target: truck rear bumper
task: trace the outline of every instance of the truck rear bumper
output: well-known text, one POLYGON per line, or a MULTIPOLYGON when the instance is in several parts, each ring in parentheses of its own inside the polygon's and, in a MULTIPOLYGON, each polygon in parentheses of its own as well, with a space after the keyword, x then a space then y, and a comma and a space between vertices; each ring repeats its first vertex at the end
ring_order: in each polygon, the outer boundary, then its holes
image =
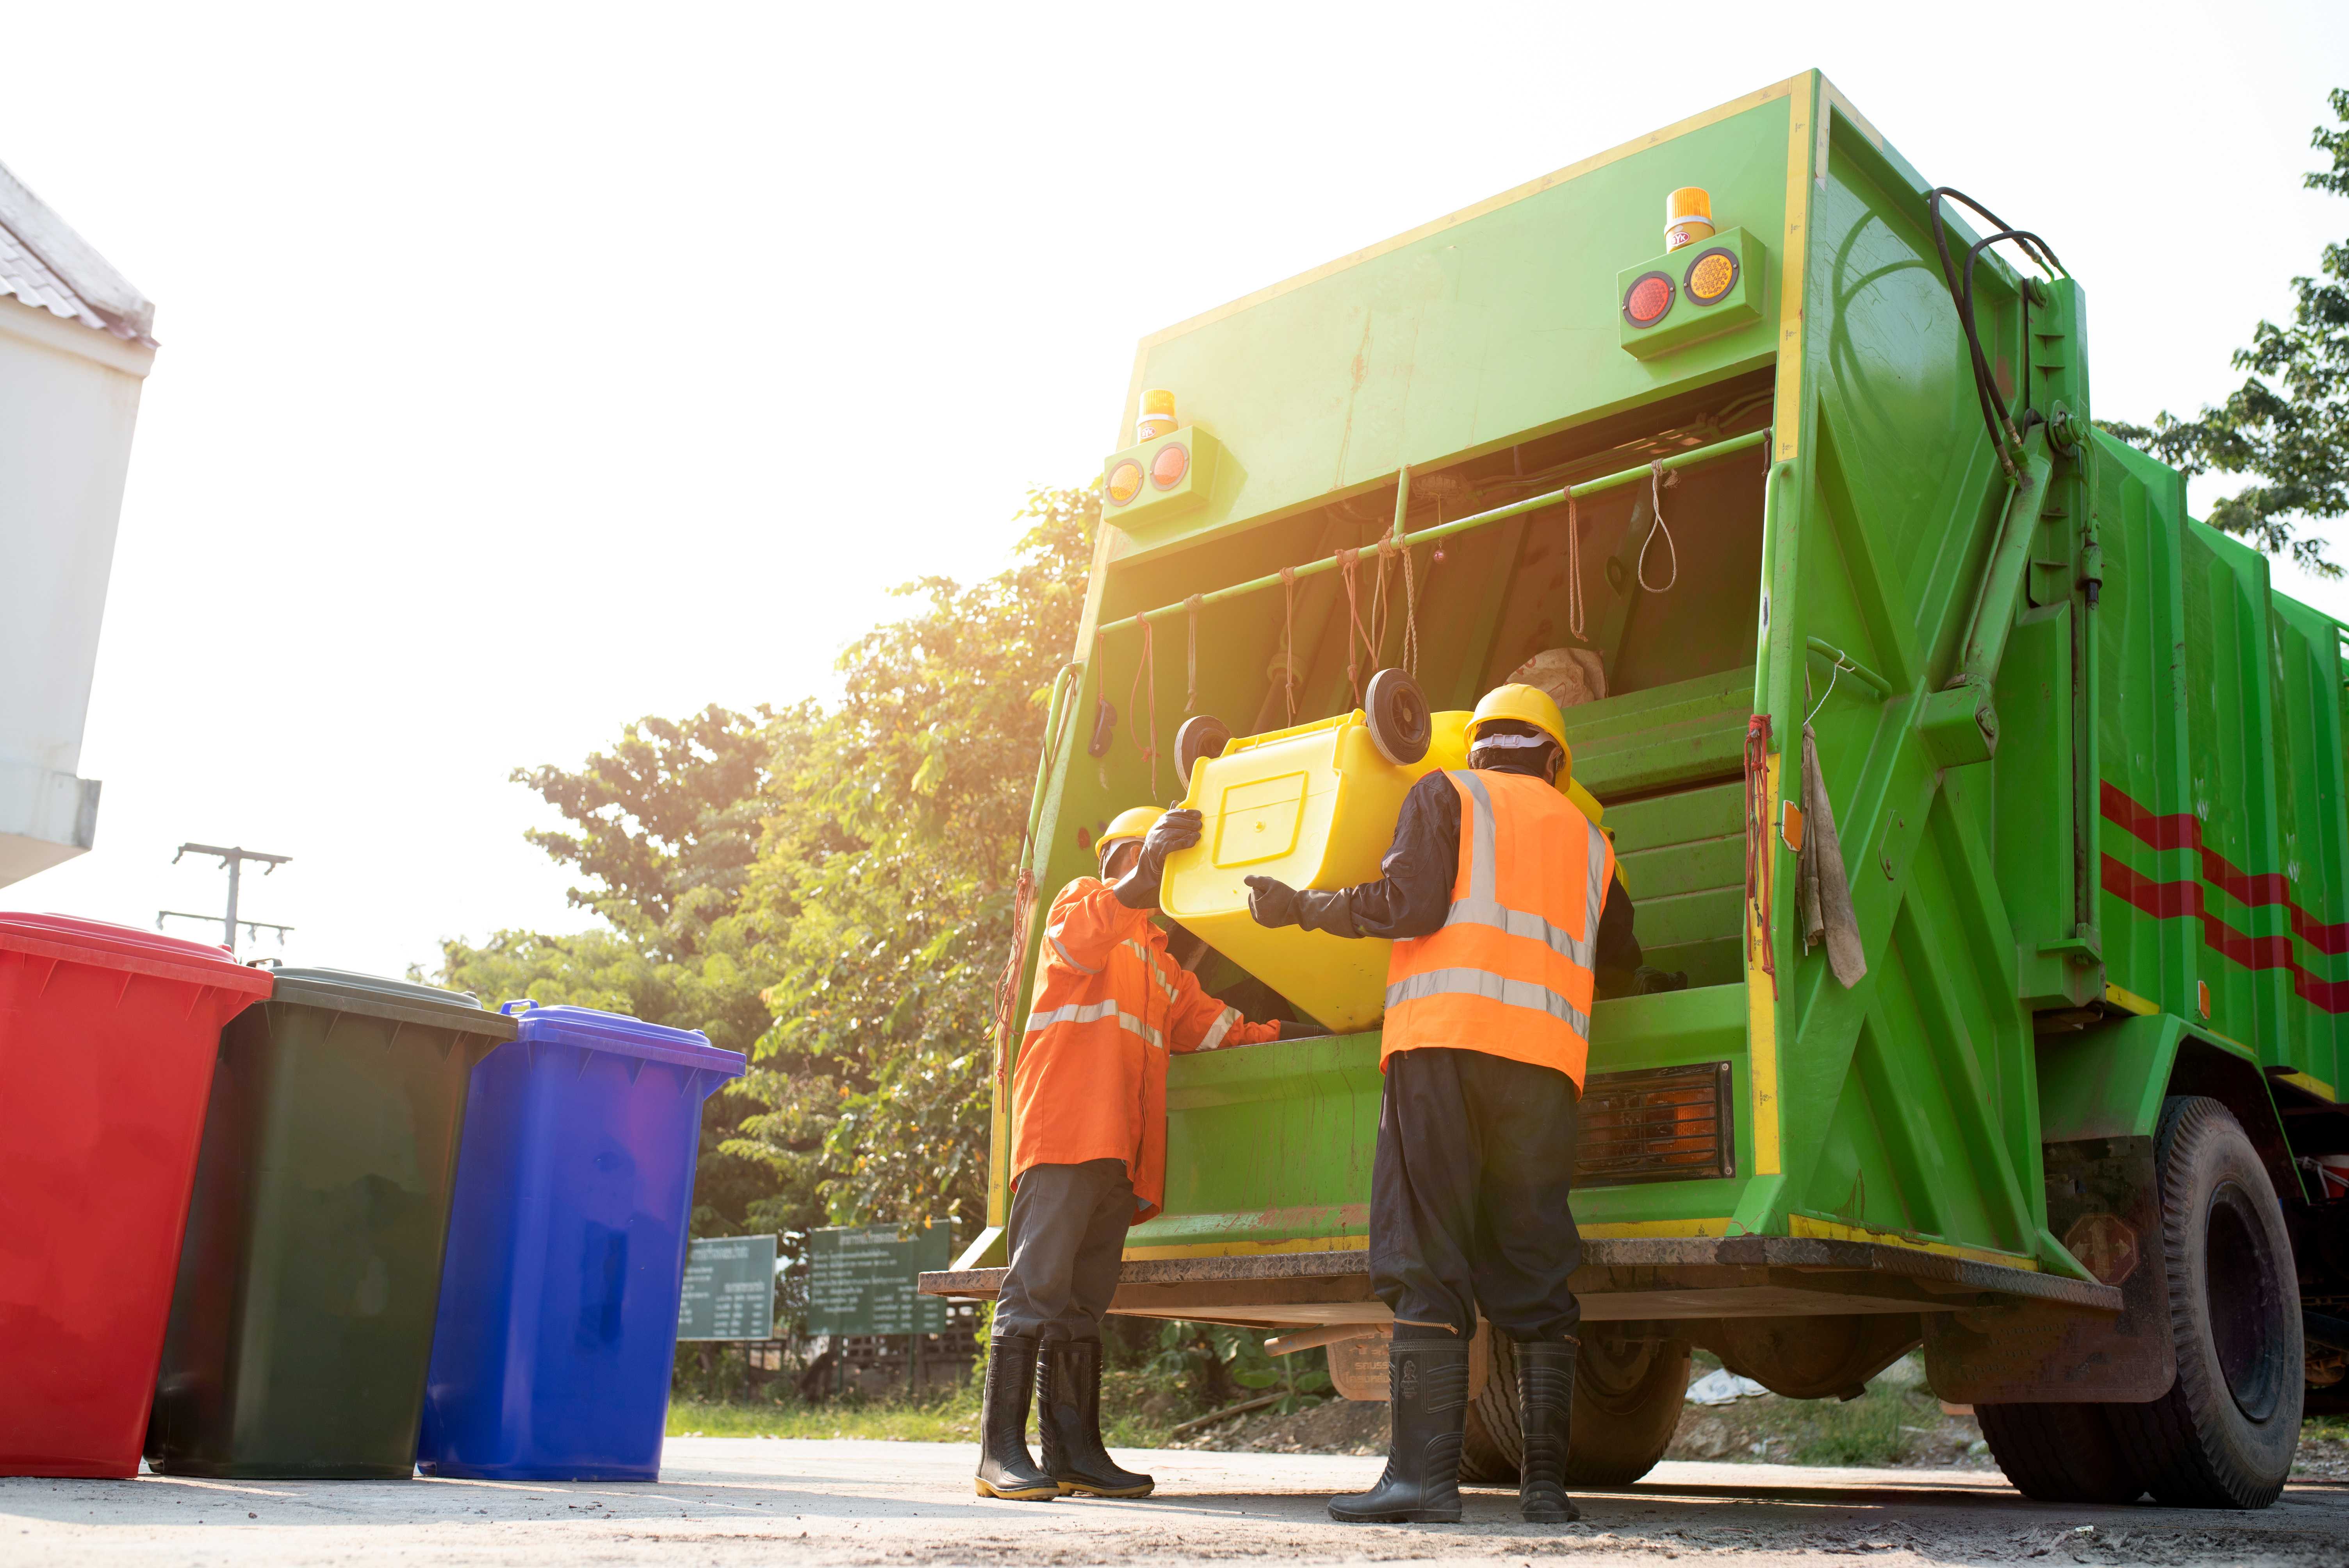
MULTIPOLYGON (((1913 1248, 1829 1239, 1743 1236, 1732 1238, 1617 1238, 1587 1240, 1572 1284, 1588 1321, 1622 1321, 1958 1311, 1998 1300, 2043 1302, 2113 1314, 2123 1306, 2119 1289, 1913 1248)), ((1124 1315, 1267 1326, 1388 1322, 1391 1314, 1372 1295, 1364 1251, 1128 1261, 1111 1310, 1124 1315)), ((994 1268, 923 1274, 918 1286, 924 1294, 966 1299, 994 1299, 1005 1271, 994 1268)))

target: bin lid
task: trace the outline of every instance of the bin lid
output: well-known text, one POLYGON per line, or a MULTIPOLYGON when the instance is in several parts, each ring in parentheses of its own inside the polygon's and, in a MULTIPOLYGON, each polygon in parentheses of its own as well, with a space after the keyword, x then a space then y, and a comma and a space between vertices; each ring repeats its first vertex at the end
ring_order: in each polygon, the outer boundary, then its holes
POLYGON ((52 913, 0 911, 0 948, 109 968, 212 985, 260 997, 270 995, 274 983, 271 973, 240 964, 226 948, 103 922, 52 913))
POLYGON ((730 1078, 742 1075, 748 1065, 742 1053, 711 1046, 704 1031, 682 1030, 643 1021, 626 1015, 571 1005, 540 1005, 526 999, 504 1003, 500 1011, 514 1018, 523 1043, 543 1042, 565 1044, 714 1071, 730 1078))
POLYGON ((514 1037, 512 1021, 484 1009, 476 995, 395 978, 328 967, 275 969, 277 1001, 447 1026, 502 1040, 514 1037))

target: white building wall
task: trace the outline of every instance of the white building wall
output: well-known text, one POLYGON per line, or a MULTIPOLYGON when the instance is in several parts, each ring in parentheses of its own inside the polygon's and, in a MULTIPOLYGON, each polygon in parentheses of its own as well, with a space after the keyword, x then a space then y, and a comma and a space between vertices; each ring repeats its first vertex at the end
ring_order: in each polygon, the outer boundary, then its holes
POLYGON ((81 744, 138 404, 153 350, 0 295, 0 886, 89 850, 94 838, 98 784, 78 778, 81 744))

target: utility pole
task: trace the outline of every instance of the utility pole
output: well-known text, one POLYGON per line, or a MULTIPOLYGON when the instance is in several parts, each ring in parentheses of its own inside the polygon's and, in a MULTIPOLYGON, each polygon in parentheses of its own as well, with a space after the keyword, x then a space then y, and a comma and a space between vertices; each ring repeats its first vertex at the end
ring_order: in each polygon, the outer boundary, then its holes
MULTIPOLYGON (((289 856, 248 851, 239 847, 223 847, 189 842, 181 845, 172 860, 175 865, 188 852, 218 856, 229 874, 223 944, 233 954, 236 951, 236 929, 241 925, 255 934, 261 927, 277 931, 282 944, 284 934, 293 929, 290 925, 241 919, 238 913, 242 864, 248 861, 264 863, 264 875, 272 874, 277 866, 291 861, 289 856)), ((208 920, 212 916, 167 910, 159 912, 158 925, 160 931, 165 919, 172 917, 208 920)))

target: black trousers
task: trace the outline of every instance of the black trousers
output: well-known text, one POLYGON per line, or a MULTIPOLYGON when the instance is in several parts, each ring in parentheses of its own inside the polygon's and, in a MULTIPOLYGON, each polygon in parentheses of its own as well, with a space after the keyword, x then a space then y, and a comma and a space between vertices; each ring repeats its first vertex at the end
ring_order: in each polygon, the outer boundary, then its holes
POLYGON ((1581 1253, 1569 1199, 1575 1156, 1578 1092, 1563 1072, 1473 1050, 1422 1047, 1397 1053, 1387 1060, 1373 1172, 1369 1260, 1374 1293, 1395 1315, 1397 1338, 1470 1336, 1480 1310, 1498 1332, 1518 1341, 1561 1339, 1577 1332, 1580 1307, 1568 1285, 1581 1253))
POLYGON ((1039 1164, 1020 1172, 1013 1195, 1008 1227, 1009 1262, 992 1321, 995 1334, 1098 1340, 1102 1323, 1114 1294, 1126 1233, 1137 1210, 1135 1197, 1123 1161, 1108 1158, 1075 1164, 1039 1164))

